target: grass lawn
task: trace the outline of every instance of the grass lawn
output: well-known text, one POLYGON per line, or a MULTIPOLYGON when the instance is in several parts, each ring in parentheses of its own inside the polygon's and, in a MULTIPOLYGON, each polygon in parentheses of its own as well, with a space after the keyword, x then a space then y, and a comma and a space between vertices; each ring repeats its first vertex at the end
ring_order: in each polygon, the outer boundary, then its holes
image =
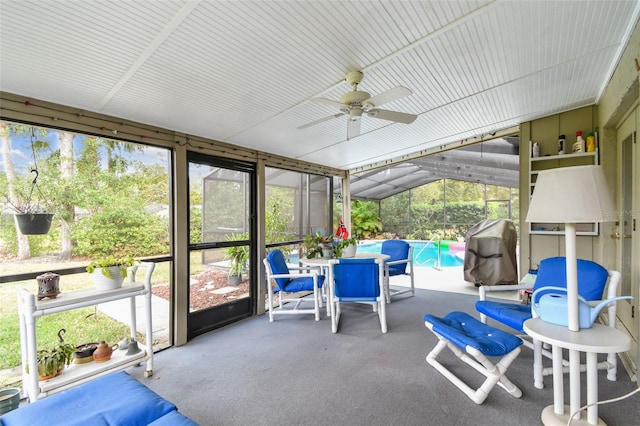
MULTIPOLYGON (((64 340, 75 345, 80 345, 85 343, 105 341, 113 345, 130 334, 128 325, 112 319, 94 307, 88 307, 44 316, 36 320, 36 328, 38 349, 45 349, 50 347, 58 341, 57 333, 61 329, 65 328, 64 340)), ((24 281, 0 284, 0 356, 0 369, 4 369, 19 366, 21 362, 20 349, 20 338, 17 301, 17 293, 20 288, 24 288, 33 294, 37 294, 37 280, 26 280, 24 281)), ((17 262, 11 266, 12 273, 35 271, 53 270, 86 264, 86 262, 75 262, 53 263, 49 261, 39 263, 35 260, 23 263, 17 262)), ((60 277, 60 290, 62 293, 94 286, 88 273, 68 275, 60 277)), ((169 283, 170 262, 157 263, 152 279, 152 285, 169 283)), ((144 344, 144 336, 139 335, 138 339, 144 344)), ((136 280, 142 280, 145 276, 137 276, 136 280)), ((6 269, 7 264, 3 264, 2 269, 6 269)))

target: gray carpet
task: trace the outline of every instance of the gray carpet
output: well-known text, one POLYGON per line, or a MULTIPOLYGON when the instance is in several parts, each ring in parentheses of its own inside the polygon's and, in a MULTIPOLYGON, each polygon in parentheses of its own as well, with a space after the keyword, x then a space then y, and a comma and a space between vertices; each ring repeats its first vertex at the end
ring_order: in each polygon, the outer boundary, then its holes
MULTIPOLYGON (((398 298, 388 306, 388 334, 381 333, 377 315, 367 306, 350 304, 344 307, 338 334, 332 334, 330 320, 324 316, 316 323, 311 315, 278 317, 270 324, 267 316, 254 317, 198 337, 184 346, 171 348, 155 354, 154 376, 144 379, 142 367, 130 369, 132 375, 165 398, 175 403, 180 411, 202 425, 525 425, 539 425, 541 409, 554 402, 550 376, 545 378, 545 390, 533 388, 531 351, 525 347, 506 375, 524 391, 521 399, 515 399, 496 385, 483 405, 476 405, 424 360, 438 340, 424 325, 423 317, 426 312, 439 316, 455 310, 465 311, 477 317, 473 306, 478 297, 417 289, 415 297, 398 298)), ((600 406, 598 415, 610 425, 640 425, 640 396, 636 395, 623 401, 600 406)), ((604 371, 599 372, 599 394, 601 400, 626 393, 636 388, 620 364, 618 382, 608 382, 604 371)), ((476 387, 485 378, 447 351, 444 359, 452 370, 476 387)))

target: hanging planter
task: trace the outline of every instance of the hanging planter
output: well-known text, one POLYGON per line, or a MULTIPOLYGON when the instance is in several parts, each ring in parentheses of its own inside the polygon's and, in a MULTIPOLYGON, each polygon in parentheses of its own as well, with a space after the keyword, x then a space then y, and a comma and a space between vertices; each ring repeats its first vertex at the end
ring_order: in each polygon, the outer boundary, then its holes
POLYGON ((43 235, 49 232, 54 214, 47 208, 48 204, 37 183, 39 173, 37 169, 37 161, 35 143, 35 135, 32 129, 31 142, 35 166, 30 171, 35 174, 27 197, 22 194, 10 193, 7 197, 8 202, 16 212, 15 216, 19 231, 24 235, 43 235))
POLYGON ((41 235, 46 234, 49 232, 54 214, 50 213, 19 213, 15 214, 16 220, 21 233, 25 235, 41 235))

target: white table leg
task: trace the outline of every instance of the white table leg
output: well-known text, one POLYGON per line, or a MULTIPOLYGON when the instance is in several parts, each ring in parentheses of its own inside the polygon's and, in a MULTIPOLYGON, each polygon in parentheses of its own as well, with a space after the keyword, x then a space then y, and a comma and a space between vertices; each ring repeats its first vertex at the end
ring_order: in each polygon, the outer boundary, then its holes
MULTIPOLYGON (((597 402, 598 398, 598 388, 597 365, 597 353, 587 352, 586 356, 587 368, 587 404, 591 404, 597 402)), ((590 425, 598 425, 598 408, 595 404, 587 409, 587 420, 590 425)))
POLYGON ((554 413, 560 415, 564 414, 564 398, 563 379, 562 356, 562 348, 554 345, 552 349, 553 377, 554 403, 554 413))
MULTIPOLYGON (((572 414, 580 408, 581 393, 580 384, 580 352, 576 350, 569 350, 569 355, 570 393, 570 414, 572 414)), ((577 420, 580 419, 580 412, 573 418, 577 420)))

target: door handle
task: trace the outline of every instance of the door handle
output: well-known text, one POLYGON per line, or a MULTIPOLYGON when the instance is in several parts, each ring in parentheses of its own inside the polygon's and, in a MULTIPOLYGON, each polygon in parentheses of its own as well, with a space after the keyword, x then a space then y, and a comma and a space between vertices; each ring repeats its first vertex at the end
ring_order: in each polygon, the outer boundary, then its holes
POLYGON ((624 234, 623 238, 628 239, 626 238, 631 239, 632 237, 632 235, 630 234, 624 234))
POLYGON ((611 234, 611 238, 616 239, 620 239, 621 234, 618 232, 614 232, 616 233, 611 234))

